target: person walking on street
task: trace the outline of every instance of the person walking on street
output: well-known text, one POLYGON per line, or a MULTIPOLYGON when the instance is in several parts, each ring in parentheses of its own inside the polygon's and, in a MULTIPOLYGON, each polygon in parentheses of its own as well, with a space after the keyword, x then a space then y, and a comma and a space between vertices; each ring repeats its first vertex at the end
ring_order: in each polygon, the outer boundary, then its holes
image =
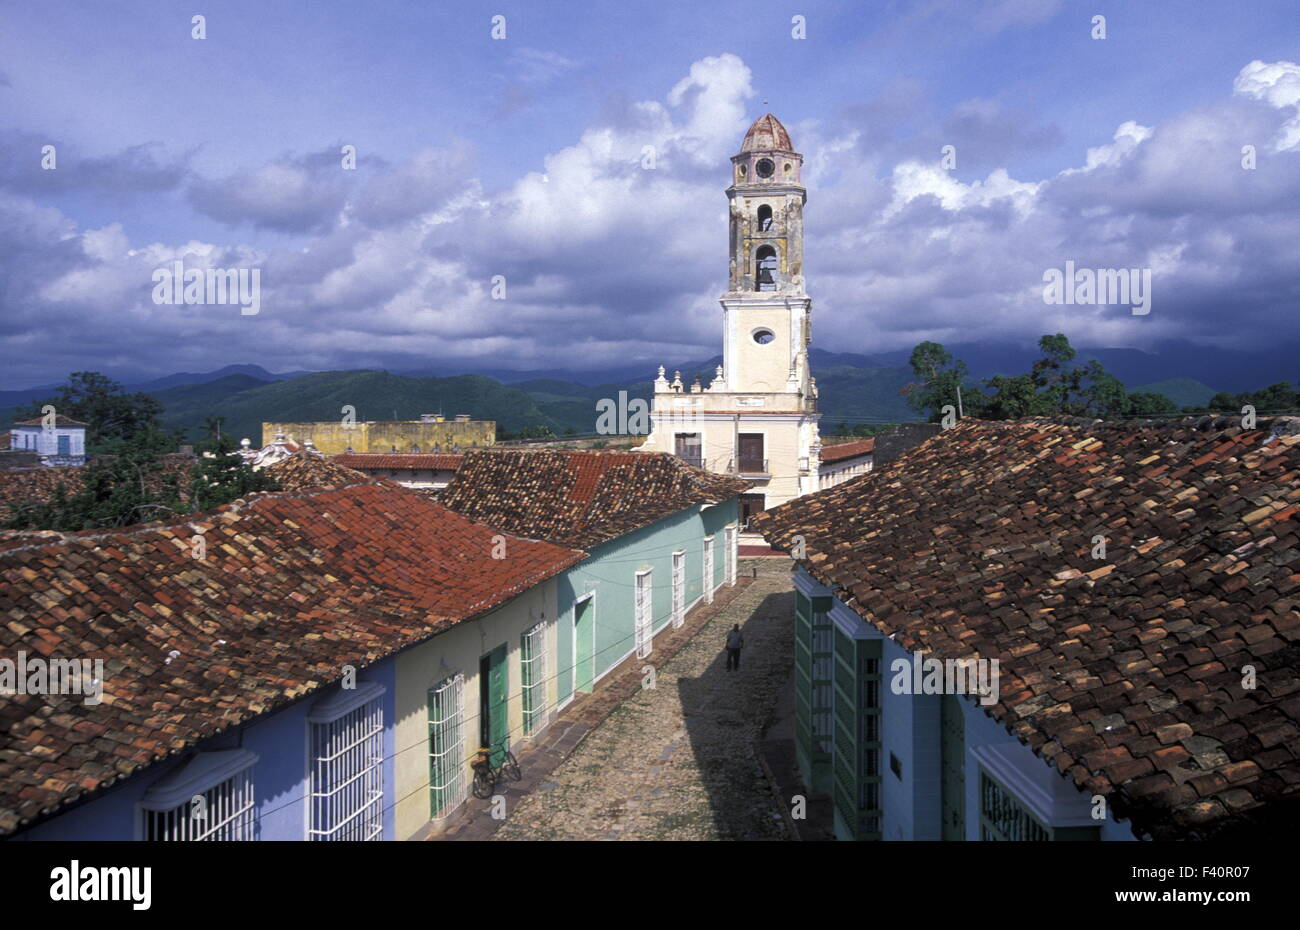
POLYGON ((727 663, 727 671, 738 670, 740 666, 741 651, 744 645, 744 641, 738 623, 727 633, 726 641, 727 663))

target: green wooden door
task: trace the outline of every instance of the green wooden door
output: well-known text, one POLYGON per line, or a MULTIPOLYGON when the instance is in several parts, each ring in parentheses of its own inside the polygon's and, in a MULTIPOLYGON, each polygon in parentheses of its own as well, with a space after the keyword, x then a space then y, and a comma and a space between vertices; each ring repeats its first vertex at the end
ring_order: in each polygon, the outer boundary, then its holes
POLYGON ((942 840, 947 841, 962 841, 966 840, 965 823, 965 761, 964 719, 959 696, 946 694, 941 697, 941 791, 942 840))
POLYGON ((504 757, 504 742, 508 733, 508 699, 507 644, 501 644, 481 659, 480 666, 481 721, 480 734, 484 745, 492 748, 491 762, 494 766, 499 765, 504 757))

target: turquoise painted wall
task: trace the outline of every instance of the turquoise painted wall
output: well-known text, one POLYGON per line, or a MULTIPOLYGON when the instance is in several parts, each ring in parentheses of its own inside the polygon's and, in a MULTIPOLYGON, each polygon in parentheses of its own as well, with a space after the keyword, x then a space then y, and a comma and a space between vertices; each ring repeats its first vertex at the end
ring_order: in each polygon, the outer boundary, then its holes
POLYGON ((738 504, 735 499, 702 510, 696 505, 591 549, 588 558, 558 577, 557 682, 559 703, 568 700, 574 689, 574 601, 591 592, 594 596, 594 667, 597 680, 635 650, 635 573, 651 568, 652 628, 656 633, 672 621, 672 552, 685 550, 685 606, 688 611, 704 594, 703 562, 704 538, 713 535, 714 588, 726 581, 725 527, 738 519, 738 504))

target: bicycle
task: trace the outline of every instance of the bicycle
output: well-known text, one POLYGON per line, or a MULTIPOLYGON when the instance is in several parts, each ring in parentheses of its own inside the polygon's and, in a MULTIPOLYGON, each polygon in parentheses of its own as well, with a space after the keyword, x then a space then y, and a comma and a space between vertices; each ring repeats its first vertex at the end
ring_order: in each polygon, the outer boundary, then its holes
POLYGON ((509 749, 508 739, 501 743, 502 760, 499 766, 493 767, 491 761, 493 750, 489 747, 482 747, 477 751, 476 759, 470 764, 474 771, 472 790, 475 797, 482 799, 490 798, 496 786, 501 780, 520 781, 523 777, 517 761, 509 749))

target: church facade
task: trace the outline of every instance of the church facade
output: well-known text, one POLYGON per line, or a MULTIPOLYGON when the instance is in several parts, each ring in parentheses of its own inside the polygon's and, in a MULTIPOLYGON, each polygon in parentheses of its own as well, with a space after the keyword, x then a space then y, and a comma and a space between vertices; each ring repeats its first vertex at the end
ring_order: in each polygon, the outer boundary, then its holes
POLYGON ((738 154, 732 157, 732 182, 726 192, 730 204, 728 289, 721 299, 723 315, 723 360, 706 387, 698 377, 686 385, 677 371, 670 380, 660 367, 651 410, 651 430, 642 450, 672 452, 692 464, 713 472, 739 475, 754 485, 742 499, 742 519, 817 489, 820 448, 816 384, 810 373, 807 352, 811 336, 811 299, 806 293, 803 269, 803 210, 807 193, 801 182, 802 155, 794 151, 788 132, 772 114, 765 114, 749 128, 738 154))

